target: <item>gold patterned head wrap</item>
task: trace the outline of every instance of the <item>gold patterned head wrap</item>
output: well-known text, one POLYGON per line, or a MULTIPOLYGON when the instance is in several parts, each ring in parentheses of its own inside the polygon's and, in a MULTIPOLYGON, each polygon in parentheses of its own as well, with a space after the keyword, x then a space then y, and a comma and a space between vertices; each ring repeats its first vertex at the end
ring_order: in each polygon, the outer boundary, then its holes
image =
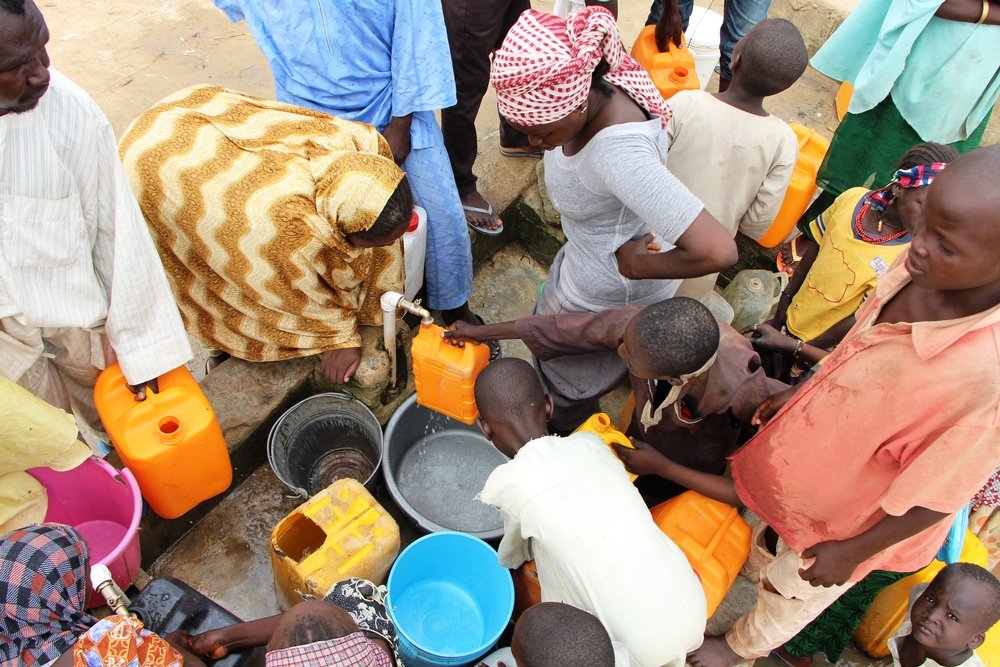
POLYGON ((355 248, 346 236, 372 228, 403 178, 384 138, 370 125, 213 86, 194 86, 169 96, 138 117, 127 130, 118 146, 123 165, 147 222, 188 330, 208 345, 249 361, 269 361, 304 356, 362 344, 357 324, 381 325, 380 297, 385 290, 402 290, 403 274, 401 242, 372 248, 355 248))

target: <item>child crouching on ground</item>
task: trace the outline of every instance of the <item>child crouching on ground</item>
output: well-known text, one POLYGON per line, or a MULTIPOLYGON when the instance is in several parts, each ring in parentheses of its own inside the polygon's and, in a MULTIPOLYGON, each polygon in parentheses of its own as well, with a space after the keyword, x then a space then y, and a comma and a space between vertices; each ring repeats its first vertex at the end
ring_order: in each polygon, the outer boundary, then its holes
POLYGON ((635 664, 644 667, 683 666, 686 654, 701 644, 706 618, 706 600, 702 587, 683 553, 657 526, 619 460, 597 435, 583 431, 564 438, 548 435, 546 425, 552 409, 551 399, 545 394, 532 366, 523 360, 507 358, 492 362, 477 378, 475 392, 483 432, 511 461, 493 470, 478 499, 499 509, 504 522, 504 535, 499 548, 500 562, 511 569, 534 558, 543 600, 564 602, 597 615, 613 641, 622 644, 632 659, 615 664, 635 664))
MULTIPOLYGON (((764 19, 752 27, 733 49, 731 84, 725 92, 713 94, 700 90, 683 90, 670 97, 667 103, 673 114, 666 123, 669 137, 668 166, 671 172, 703 202, 705 207, 733 237, 738 231, 752 239, 759 239, 767 232, 780 209, 797 157, 797 137, 786 122, 768 112, 763 105, 764 99, 787 89, 799 79, 808 64, 807 50, 798 29, 786 19, 764 19)), ((706 276, 684 279, 676 296, 689 296, 707 304, 719 274, 713 273, 706 276)))

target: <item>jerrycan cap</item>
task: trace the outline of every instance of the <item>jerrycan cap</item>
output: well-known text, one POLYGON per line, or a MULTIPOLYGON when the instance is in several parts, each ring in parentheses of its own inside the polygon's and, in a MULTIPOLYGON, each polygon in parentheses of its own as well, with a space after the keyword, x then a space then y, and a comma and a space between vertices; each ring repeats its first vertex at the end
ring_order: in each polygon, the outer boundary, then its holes
POLYGON ((764 287, 762 281, 756 277, 752 277, 747 280, 746 284, 746 288, 750 291, 757 292, 762 292, 764 287))
POLYGON ((180 419, 174 416, 168 415, 160 418, 157 425, 158 434, 160 438, 164 443, 169 445, 176 444, 182 440, 186 429, 180 419))

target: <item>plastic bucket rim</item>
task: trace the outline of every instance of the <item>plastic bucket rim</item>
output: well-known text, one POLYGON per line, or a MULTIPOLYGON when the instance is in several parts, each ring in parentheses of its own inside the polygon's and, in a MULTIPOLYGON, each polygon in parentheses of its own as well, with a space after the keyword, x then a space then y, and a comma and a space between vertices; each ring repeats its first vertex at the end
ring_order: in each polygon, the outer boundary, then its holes
POLYGON ((452 528, 442 526, 422 515, 409 503, 401 492, 396 481, 396 472, 390 458, 384 454, 388 446, 389 434, 394 431, 396 425, 402 418, 402 414, 416 404, 423 409, 429 409, 416 403, 416 394, 412 394, 399 405, 393 413, 385 427, 383 441, 383 453, 381 469, 383 481, 393 501, 412 522, 422 531, 429 534, 418 539, 434 534, 445 533, 456 533, 468 535, 483 540, 497 540, 503 537, 504 530, 502 525, 497 529, 486 531, 456 531, 452 528))
POLYGON ((720 32, 724 22, 724 17, 708 7, 693 6, 689 20, 688 29, 683 32, 689 48, 694 44, 704 48, 709 47, 719 50, 721 46, 721 36, 720 32), (714 28, 714 24, 718 23, 718 29, 711 30, 712 38, 708 40, 694 39, 692 45, 692 39, 704 23, 707 29, 714 28))
MULTIPOLYGON (((63 474, 70 473, 80 467, 89 464, 96 465, 112 482, 123 484, 130 493, 132 501, 131 517, 126 527, 125 538, 110 552, 100 560, 95 562, 107 565, 121 558, 132 541, 138 537, 138 528, 142 513, 142 498, 136 478, 126 466, 119 470, 100 458, 92 455, 75 468, 64 471, 54 471, 63 474)), ((26 471, 30 476, 37 479, 32 473, 33 468, 26 471)))
POLYGON ((375 444, 378 451, 377 461, 374 462, 373 470, 366 480, 358 480, 366 489, 370 482, 376 478, 383 463, 385 448, 385 436, 380 422, 371 409, 361 400, 347 392, 321 392, 307 397, 293 404, 282 413, 274 423, 268 433, 267 442, 267 454, 269 466, 274 474, 284 486, 305 500, 311 496, 307 490, 297 486, 282 473, 275 464, 274 445, 278 430, 290 414, 299 407, 313 400, 332 397, 349 402, 356 402, 371 418, 373 424, 377 426, 375 430, 379 435, 379 441, 375 444))
POLYGON ((481 656, 491 647, 496 644, 509 622, 514 610, 514 591, 513 580, 509 570, 499 563, 499 555, 487 542, 471 533, 449 530, 445 530, 424 535, 413 542, 400 552, 390 569, 386 582, 386 608, 397 632, 407 643, 425 653, 449 660, 471 659, 470 656, 476 655, 481 656), (507 622, 503 624, 493 637, 475 650, 460 654, 450 654, 428 649, 412 639, 406 634, 396 618, 391 598, 391 585, 396 568, 396 564, 402 559, 404 555, 420 543, 433 539, 442 539, 441 536, 456 536, 473 542, 480 548, 484 548, 497 557, 498 564, 507 574, 504 587, 510 601, 509 609, 505 614, 508 618, 507 622))

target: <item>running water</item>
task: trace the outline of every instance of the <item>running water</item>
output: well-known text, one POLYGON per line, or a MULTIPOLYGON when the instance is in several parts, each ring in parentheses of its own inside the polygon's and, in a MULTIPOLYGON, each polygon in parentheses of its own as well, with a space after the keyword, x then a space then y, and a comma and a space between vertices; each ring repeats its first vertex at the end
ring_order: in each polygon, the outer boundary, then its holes
POLYGON ((502 528, 502 520, 497 510, 476 500, 475 496, 480 492, 493 469, 508 461, 484 436, 465 430, 453 429, 430 434, 417 441, 402 457, 397 482, 400 493, 417 512, 431 521, 451 530, 470 532, 490 531, 502 528))

